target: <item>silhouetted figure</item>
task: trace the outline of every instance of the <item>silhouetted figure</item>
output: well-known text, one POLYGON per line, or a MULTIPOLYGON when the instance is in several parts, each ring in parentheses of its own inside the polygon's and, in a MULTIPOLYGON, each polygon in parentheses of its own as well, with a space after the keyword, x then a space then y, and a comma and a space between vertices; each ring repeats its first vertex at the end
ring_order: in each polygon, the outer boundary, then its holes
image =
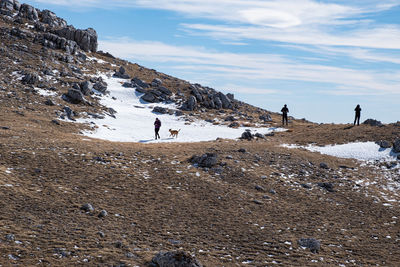
POLYGON ((155 129, 155 138, 157 141, 157 138, 160 139, 159 131, 161 126, 161 122, 157 117, 154 123, 155 129))
POLYGON ((289 113, 289 111, 286 104, 285 104, 283 108, 281 109, 282 115, 282 125, 285 125, 285 121, 286 121, 286 125, 288 125, 288 117, 287 113, 289 113))
POLYGON ((357 121, 357 125, 359 125, 361 113, 361 108, 359 104, 358 104, 355 109, 355 116, 354 125, 355 125, 357 121))

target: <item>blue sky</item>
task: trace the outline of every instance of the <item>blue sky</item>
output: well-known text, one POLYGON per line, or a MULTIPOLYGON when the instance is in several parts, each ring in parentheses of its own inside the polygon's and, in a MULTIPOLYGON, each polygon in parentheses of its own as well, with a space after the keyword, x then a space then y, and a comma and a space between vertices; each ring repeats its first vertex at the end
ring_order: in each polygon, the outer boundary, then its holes
POLYGON ((311 0, 166 0, 119 0, 115 1, 95 0, 34 0, 25 2, 41 9, 49 9, 78 28, 95 28, 99 36, 99 49, 130 61, 191 82, 209 86, 221 91, 234 93, 236 98, 257 106, 276 112, 286 103, 292 116, 318 122, 348 123, 353 121, 355 105, 360 104, 363 110, 361 119, 374 118, 387 123, 400 121, 400 1, 358 0, 315 1, 311 0))

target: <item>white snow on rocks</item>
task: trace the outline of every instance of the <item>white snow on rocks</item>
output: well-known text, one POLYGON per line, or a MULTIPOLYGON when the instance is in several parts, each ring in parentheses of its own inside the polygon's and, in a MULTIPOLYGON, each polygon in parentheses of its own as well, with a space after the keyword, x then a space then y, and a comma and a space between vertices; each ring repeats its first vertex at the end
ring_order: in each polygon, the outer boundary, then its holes
POLYGON ((247 129, 254 133, 266 134, 275 131, 284 131, 287 129, 277 128, 256 128, 242 127, 235 129, 198 120, 191 122, 184 121, 184 117, 178 117, 174 115, 164 114, 156 114, 152 112, 153 108, 157 106, 173 110, 178 108, 175 104, 153 103, 144 102, 139 98, 142 94, 135 92, 135 88, 126 88, 121 85, 128 80, 113 78, 103 75, 104 82, 107 82, 109 94, 101 96, 101 104, 116 111, 115 118, 111 116, 107 116, 103 119, 85 118, 76 121, 83 123, 93 123, 99 127, 92 131, 84 131, 85 136, 112 141, 125 142, 157 143, 162 142, 197 142, 214 140, 218 138, 235 139, 239 137, 247 129), (154 124, 155 118, 159 118, 163 122, 159 133, 162 139, 154 140, 154 124), (180 130, 177 138, 170 137, 169 129, 180 130))
POLYGON ((342 158, 349 158, 356 159, 362 161, 388 161, 395 160, 399 153, 394 153, 391 148, 385 149, 381 148, 381 147, 373 142, 356 142, 352 143, 336 145, 320 146, 310 145, 306 146, 302 146, 291 144, 285 144, 281 146, 288 148, 302 148, 308 150, 312 152, 321 152, 319 153, 342 158))

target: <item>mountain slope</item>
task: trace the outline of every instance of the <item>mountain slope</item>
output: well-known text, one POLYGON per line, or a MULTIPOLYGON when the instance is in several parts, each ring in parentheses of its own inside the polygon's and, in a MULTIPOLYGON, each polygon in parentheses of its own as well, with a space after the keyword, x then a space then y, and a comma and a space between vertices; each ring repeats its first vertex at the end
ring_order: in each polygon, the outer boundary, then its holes
POLYGON ((66 46, 46 43, 36 36, 45 34, 42 26, 47 22, 53 33, 66 27, 66 22, 52 15, 24 6, 17 6, 16 1, 0 0, 0 67, 0 264, 28 266, 39 265, 66 266, 146 266, 159 251, 186 251, 205 266, 268 266, 278 264, 286 266, 357 265, 371 265, 396 266, 400 261, 398 216, 399 212, 400 164, 396 154, 387 161, 370 162, 334 157, 302 149, 291 149, 281 145, 287 144, 310 145, 346 144, 350 142, 387 140, 390 145, 400 136, 399 123, 380 127, 320 124, 315 124, 302 120, 291 120, 288 131, 251 139, 228 139, 222 131, 219 139, 205 142, 165 143, 112 142, 82 135, 102 127, 102 117, 110 119, 128 116, 122 109, 115 113, 105 101, 122 98, 114 93, 115 88, 129 92, 151 114, 150 106, 169 107, 171 121, 180 118, 189 124, 214 123, 228 131, 238 131, 237 137, 250 126, 260 131, 279 126, 280 116, 227 97, 231 106, 211 107, 210 98, 217 103, 224 97, 214 90, 187 82, 113 57, 105 52, 91 51, 75 37, 57 37, 72 41, 66 46), (141 102, 140 97, 148 93, 166 99, 157 103, 141 102), (320 242, 320 249, 305 247, 304 238, 313 238, 320 242), (77 123, 85 120, 96 122, 92 124, 77 123))

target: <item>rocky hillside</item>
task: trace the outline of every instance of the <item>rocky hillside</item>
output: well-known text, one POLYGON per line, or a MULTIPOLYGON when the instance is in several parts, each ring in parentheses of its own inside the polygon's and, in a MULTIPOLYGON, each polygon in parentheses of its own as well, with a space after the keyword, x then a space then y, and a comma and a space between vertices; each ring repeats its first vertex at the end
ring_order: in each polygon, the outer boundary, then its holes
POLYGON ((153 103, 156 112, 181 117, 189 123, 193 120, 206 121, 231 127, 253 126, 258 127, 280 125, 280 116, 236 100, 232 94, 224 94, 214 89, 182 80, 114 57, 106 52, 97 51, 97 35, 94 29, 78 30, 50 11, 42 11, 13 0, 0 0, 0 266, 275 266, 397 266, 400 261, 399 243, 400 179, 400 123, 385 125, 372 120, 358 127, 347 125, 315 124, 291 118, 287 132, 256 136, 245 132, 242 139, 230 140, 222 138, 209 142, 148 144, 112 142, 87 137, 79 134, 93 125, 74 123, 76 119, 119 116, 110 108, 102 105, 100 100, 110 89, 105 75, 122 79, 121 85, 139 94, 145 103, 153 103), (308 148, 368 141, 374 155, 385 151, 387 160, 356 161, 356 155, 370 152, 347 153, 352 157, 344 158, 313 152, 308 148), (161 103, 176 103, 176 109, 162 109, 161 103))
MULTIPOLYGON (((75 28, 49 10, 39 10, 26 4, 20 4, 15 0, 1 0, 0 11, 1 60, 0 64, 3 71, 3 78, 0 82, 2 86, 22 87, 26 90, 34 91, 39 88, 63 95, 64 102, 52 104, 64 105, 68 102, 78 106, 69 107, 70 113, 79 116, 81 110, 91 109, 91 114, 102 114, 106 108, 99 106, 95 92, 107 94, 107 84, 95 74, 102 73, 111 73, 116 77, 127 79, 123 86, 143 94, 142 100, 149 103, 176 103, 180 109, 173 111, 179 116, 194 116, 208 120, 213 120, 207 116, 208 110, 216 110, 218 117, 229 122, 232 127, 238 127, 246 123, 270 123, 276 114, 270 114, 266 111, 252 106, 235 99, 233 94, 224 94, 214 89, 197 84, 193 84, 114 57, 108 53, 97 50, 97 34, 95 30, 90 28, 85 30, 75 28)), ((157 110, 163 112, 172 112, 170 111, 157 110)), ((65 113, 63 108, 60 113, 65 113)))

